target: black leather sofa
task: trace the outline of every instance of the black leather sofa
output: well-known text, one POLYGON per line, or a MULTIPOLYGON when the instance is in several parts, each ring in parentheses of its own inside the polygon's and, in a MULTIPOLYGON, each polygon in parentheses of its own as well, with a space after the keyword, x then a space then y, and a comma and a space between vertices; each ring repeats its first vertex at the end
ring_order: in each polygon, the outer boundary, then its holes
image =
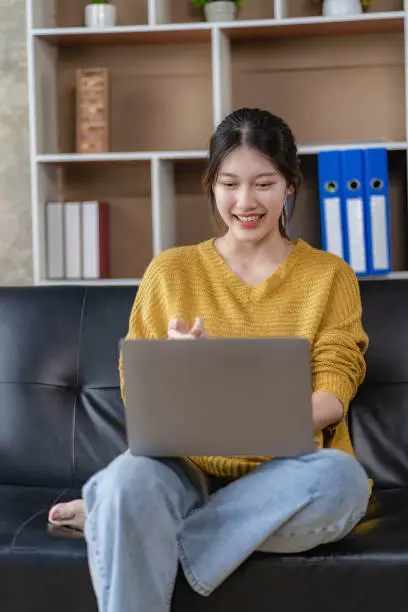
MULTIPOLYGON (((131 287, 113 288, 21 288, 0 290, 0 609, 4 612, 92 612, 96 606, 88 571, 84 541, 73 534, 51 532, 47 525, 48 508, 58 500, 69 500, 79 495, 82 482, 126 448, 123 410, 118 385, 117 357, 119 340, 125 333, 135 289, 131 287)), ((209 598, 201 598, 189 588, 180 573, 172 606, 175 611, 247 612, 251 609, 261 612, 314 612, 318 609, 333 612, 406 612, 408 604, 408 281, 361 281, 365 325, 371 341, 367 357, 369 375, 350 409, 350 427, 358 456, 376 483, 373 502, 367 517, 350 536, 339 543, 294 556, 255 554, 209 598)))

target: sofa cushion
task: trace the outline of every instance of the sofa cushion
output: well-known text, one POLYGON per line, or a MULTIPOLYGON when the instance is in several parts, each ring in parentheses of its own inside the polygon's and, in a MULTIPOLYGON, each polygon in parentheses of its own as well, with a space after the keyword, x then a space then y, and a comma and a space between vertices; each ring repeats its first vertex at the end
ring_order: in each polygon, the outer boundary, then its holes
POLYGON ((70 487, 81 486, 89 476, 105 465, 126 448, 124 412, 119 389, 118 362, 118 341, 126 334, 130 309, 136 292, 134 287, 107 288, 61 287, 0 289, 0 440, 1 482, 5 484, 37 485, 70 487))
POLYGON ((374 481, 376 488, 389 488, 408 487, 408 309, 408 282, 404 280, 369 280, 360 282, 363 310, 363 323, 369 337, 369 345, 367 353, 367 377, 351 405, 349 423, 354 447, 358 458, 374 481))

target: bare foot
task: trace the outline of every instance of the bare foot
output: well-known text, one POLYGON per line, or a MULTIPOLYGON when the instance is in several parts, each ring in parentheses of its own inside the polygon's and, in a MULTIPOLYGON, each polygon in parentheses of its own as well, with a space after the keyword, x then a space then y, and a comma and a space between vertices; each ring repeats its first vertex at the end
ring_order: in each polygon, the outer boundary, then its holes
POLYGON ((53 525, 58 526, 70 527, 83 532, 86 519, 86 511, 84 502, 81 498, 70 502, 57 504, 51 508, 48 518, 49 522, 53 525))

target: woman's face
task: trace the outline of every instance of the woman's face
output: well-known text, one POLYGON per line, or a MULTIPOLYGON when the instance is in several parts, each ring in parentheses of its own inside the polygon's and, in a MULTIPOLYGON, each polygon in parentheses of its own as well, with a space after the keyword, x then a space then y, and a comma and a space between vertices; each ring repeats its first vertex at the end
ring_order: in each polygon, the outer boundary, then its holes
POLYGON ((213 188, 217 208, 230 233, 236 240, 248 242, 261 242, 273 234, 279 233, 279 221, 285 201, 285 196, 290 194, 290 190, 287 186, 285 178, 279 173, 275 165, 267 158, 255 150, 245 146, 241 146, 228 155, 221 164, 218 176, 213 188))

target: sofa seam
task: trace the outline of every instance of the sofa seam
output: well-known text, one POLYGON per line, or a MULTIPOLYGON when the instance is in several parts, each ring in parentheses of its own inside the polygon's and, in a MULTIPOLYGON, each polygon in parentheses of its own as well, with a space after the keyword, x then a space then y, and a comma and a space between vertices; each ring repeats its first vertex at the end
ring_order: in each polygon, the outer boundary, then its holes
MULTIPOLYGON (((28 518, 22 522, 16 530, 11 541, 9 549, 10 551, 15 550, 15 547, 17 539, 27 525, 31 522, 38 516, 45 512, 45 513, 49 510, 46 508, 42 508, 33 514, 28 518)), ((51 503, 51 507, 57 503, 71 488, 65 488, 51 503)))
POLYGON ((75 486, 76 480, 76 427, 77 415, 78 399, 79 377, 80 364, 83 329, 85 306, 87 295, 87 289, 85 288, 83 292, 80 320, 80 325, 78 339, 76 370, 76 380, 75 385, 76 387, 75 394, 73 411, 72 434, 72 472, 73 486, 75 486))
POLYGON ((13 550, 15 547, 17 538, 22 532, 27 525, 31 522, 38 516, 47 511, 47 508, 43 508, 38 511, 30 516, 29 518, 22 522, 20 526, 17 529, 10 544, 10 550, 13 550))

